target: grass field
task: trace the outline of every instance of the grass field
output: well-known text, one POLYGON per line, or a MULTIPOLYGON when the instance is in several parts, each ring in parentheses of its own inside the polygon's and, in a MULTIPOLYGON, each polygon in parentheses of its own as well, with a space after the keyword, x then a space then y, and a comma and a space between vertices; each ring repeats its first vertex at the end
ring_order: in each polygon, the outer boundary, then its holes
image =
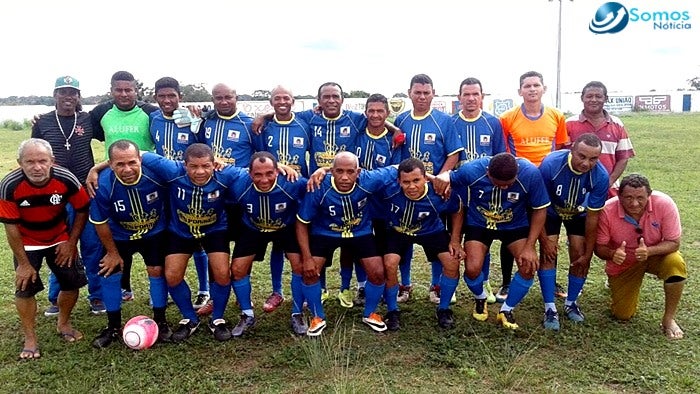
MULTIPOLYGON (((638 314, 628 323, 615 322, 610 316, 602 262, 595 258, 580 303, 587 319, 584 325, 575 326, 563 317, 561 333, 546 332, 541 328, 542 301, 537 281, 515 314, 522 329, 509 333, 495 326, 496 305, 489 306, 490 316, 486 324, 471 320, 472 300, 463 281, 458 289, 458 301, 454 308, 457 321, 455 330, 445 331, 437 327, 434 307, 428 300, 429 267, 419 250, 414 258, 414 298, 402 306, 402 331, 376 335, 361 323, 361 309, 344 310, 333 297, 326 305, 329 325, 320 340, 294 337, 289 328, 290 302, 271 314, 263 314, 261 307, 270 290, 269 271, 262 263, 254 267, 254 296, 258 325, 245 338, 217 343, 207 330, 200 329, 187 343, 158 345, 140 353, 117 344, 103 350, 92 349, 90 341, 106 323, 105 316, 92 317, 83 296, 74 313, 74 324, 87 336, 83 341, 68 345, 57 337, 53 318, 37 317, 43 359, 30 362, 15 361, 23 341, 14 305, 11 251, 5 245, 0 250, 3 267, 0 279, 0 392, 203 392, 368 393, 391 392, 403 393, 502 392, 531 393, 551 392, 572 393, 681 393, 700 392, 700 340, 700 316, 693 312, 700 309, 695 265, 700 254, 700 198, 697 191, 700 178, 695 155, 700 149, 700 139, 694 137, 700 123, 700 114, 668 115, 636 114, 624 117, 638 156, 630 161, 627 172, 641 172, 650 178, 652 187, 672 195, 680 209, 685 232, 681 247, 691 273, 676 321, 685 329, 686 339, 670 343, 660 332, 659 324, 663 307, 662 283, 651 278, 645 280, 638 314)), ((134 273, 136 300, 124 305, 124 318, 149 313, 145 267, 137 262, 134 273)), ((0 130, 0 174, 14 167, 17 143, 28 136, 28 131, 0 130)), ((337 294, 339 279, 335 265, 328 274, 331 295, 337 294)), ((232 299, 225 316, 229 322, 237 321, 238 311, 232 299)), ((498 263, 493 263, 492 282, 496 287, 500 283, 498 263)), ((169 321, 174 324, 180 319, 175 306, 168 309, 169 321)), ((41 311, 47 304, 45 292, 38 295, 41 311)), ((287 266, 284 277, 287 295, 290 276, 287 266)), ((190 270, 188 283, 195 284, 194 268, 190 270)), ((558 274, 559 282, 566 283, 565 271, 558 274)), ((562 253, 560 261, 568 261, 562 253)))

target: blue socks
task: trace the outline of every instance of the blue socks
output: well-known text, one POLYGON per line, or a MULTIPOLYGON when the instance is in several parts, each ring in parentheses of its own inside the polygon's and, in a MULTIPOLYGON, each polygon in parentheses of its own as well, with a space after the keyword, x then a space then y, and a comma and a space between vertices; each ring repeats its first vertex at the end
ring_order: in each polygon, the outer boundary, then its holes
POLYGON ((468 287, 475 297, 479 298, 483 294, 484 290, 484 286, 483 285, 484 281, 483 272, 480 272, 478 276, 474 279, 470 279, 464 274, 463 278, 468 287))
POLYGON ((224 285, 219 285, 216 281, 212 281, 210 285, 211 289, 211 296, 213 304, 212 320, 223 318, 224 313, 230 296, 231 286, 230 284, 224 285))
POLYGON ((367 317, 375 311, 384 292, 385 284, 377 285, 374 284, 369 281, 367 281, 365 285, 365 293, 366 297, 363 316, 367 317))
POLYGON ((167 305, 167 286, 166 281, 164 277, 154 277, 148 276, 149 284, 149 291, 151 298, 152 303, 154 308, 165 308, 167 305))
POLYGON ((547 269, 545 270, 538 270, 538 278, 539 278, 542 295, 543 300, 545 304, 554 303, 555 299, 556 277, 556 269, 547 269))
MULTIPOLYGON (((441 278, 443 270, 442 268, 442 264, 438 261, 434 261, 430 263, 431 265, 431 286, 438 285, 441 283, 441 278)), ((441 290, 442 292, 442 287, 441 290)))
POLYGON ((199 320, 193 307, 191 298, 192 296, 190 288, 184 279, 180 283, 172 287, 168 287, 171 296, 183 316, 183 318, 188 319, 193 322, 198 322, 199 320))
POLYGON ((508 308, 504 309, 502 306, 501 310, 511 309, 515 307, 527 294, 535 279, 525 280, 517 271, 510 284, 508 295, 506 300, 502 305, 508 308))
POLYGON ((277 250, 273 248, 270 255, 270 273, 272 285, 272 291, 281 295, 283 294, 282 283, 282 279, 284 264, 284 256, 283 251, 277 250))
POLYGON ((459 282, 459 278, 449 278, 443 275, 442 275, 440 279, 440 298, 439 309, 449 309, 450 301, 455 292, 459 282))
POLYGON ((402 257, 399 265, 400 275, 400 284, 406 286, 411 285, 411 269, 413 253, 413 245, 412 245, 402 257))
POLYGON ((397 298, 399 290, 399 286, 398 284, 391 287, 385 287, 384 294, 384 299, 386 303, 387 311, 394 311, 398 310, 397 298))
POLYGON ((291 284, 291 292, 293 301, 292 308, 292 314, 302 313, 302 309, 304 300, 303 287, 302 289, 303 283, 302 276, 298 274, 292 273, 291 284))
POLYGON ((325 320, 325 314, 321 300, 321 282, 316 282, 316 283, 309 285, 302 283, 302 288, 304 297, 307 301, 309 310, 313 316, 317 316, 325 320))
POLYGON ((193 253, 193 257, 198 278, 199 286, 199 293, 209 293, 208 263, 208 257, 205 251, 201 250, 193 253))
POLYGON ((250 281, 250 275, 246 275, 246 276, 238 280, 232 281, 232 286, 242 312, 247 314, 251 312, 253 308, 252 307, 251 295, 252 287, 250 281))
POLYGON ((568 276, 568 288, 567 296, 565 304, 570 305, 576 301, 585 283, 586 278, 582 278, 574 276, 570 274, 568 276))
POLYGON ((114 273, 105 278, 104 276, 100 275, 99 277, 103 291, 103 300, 107 312, 111 312, 121 310, 121 305, 122 301, 121 296, 121 284, 122 272, 114 273))

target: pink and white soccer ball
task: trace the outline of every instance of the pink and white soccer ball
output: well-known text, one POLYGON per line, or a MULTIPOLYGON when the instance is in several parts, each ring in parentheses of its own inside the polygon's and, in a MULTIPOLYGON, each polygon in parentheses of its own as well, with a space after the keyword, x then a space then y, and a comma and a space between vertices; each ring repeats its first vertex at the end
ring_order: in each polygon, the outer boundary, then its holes
POLYGON ((159 333, 158 324, 148 316, 140 315, 132 318, 126 323, 123 329, 123 341, 129 348, 137 350, 148 349, 155 343, 158 338, 159 333))

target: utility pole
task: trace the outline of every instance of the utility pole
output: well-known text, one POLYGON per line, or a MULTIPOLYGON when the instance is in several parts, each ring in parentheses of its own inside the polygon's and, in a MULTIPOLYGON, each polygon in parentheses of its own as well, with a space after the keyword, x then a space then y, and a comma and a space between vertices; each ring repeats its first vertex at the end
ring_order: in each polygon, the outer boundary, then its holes
MULTIPOLYGON (((558 0, 559 4, 558 17, 557 42, 557 55, 556 78, 556 94, 555 98, 556 104, 556 108, 561 108, 561 59, 562 37, 562 22, 563 10, 562 6, 563 0, 558 0)), ((548 0, 551 2, 554 0, 548 0)))

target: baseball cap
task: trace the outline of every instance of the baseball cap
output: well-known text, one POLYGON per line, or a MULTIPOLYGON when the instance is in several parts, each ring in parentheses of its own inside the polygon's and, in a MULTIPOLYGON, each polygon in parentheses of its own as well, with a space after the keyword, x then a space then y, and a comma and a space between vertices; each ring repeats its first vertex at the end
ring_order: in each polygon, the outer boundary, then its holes
POLYGON ((80 91, 79 82, 78 80, 70 76, 61 76, 56 79, 55 85, 54 89, 64 88, 68 87, 69 88, 73 88, 79 91, 80 91))

